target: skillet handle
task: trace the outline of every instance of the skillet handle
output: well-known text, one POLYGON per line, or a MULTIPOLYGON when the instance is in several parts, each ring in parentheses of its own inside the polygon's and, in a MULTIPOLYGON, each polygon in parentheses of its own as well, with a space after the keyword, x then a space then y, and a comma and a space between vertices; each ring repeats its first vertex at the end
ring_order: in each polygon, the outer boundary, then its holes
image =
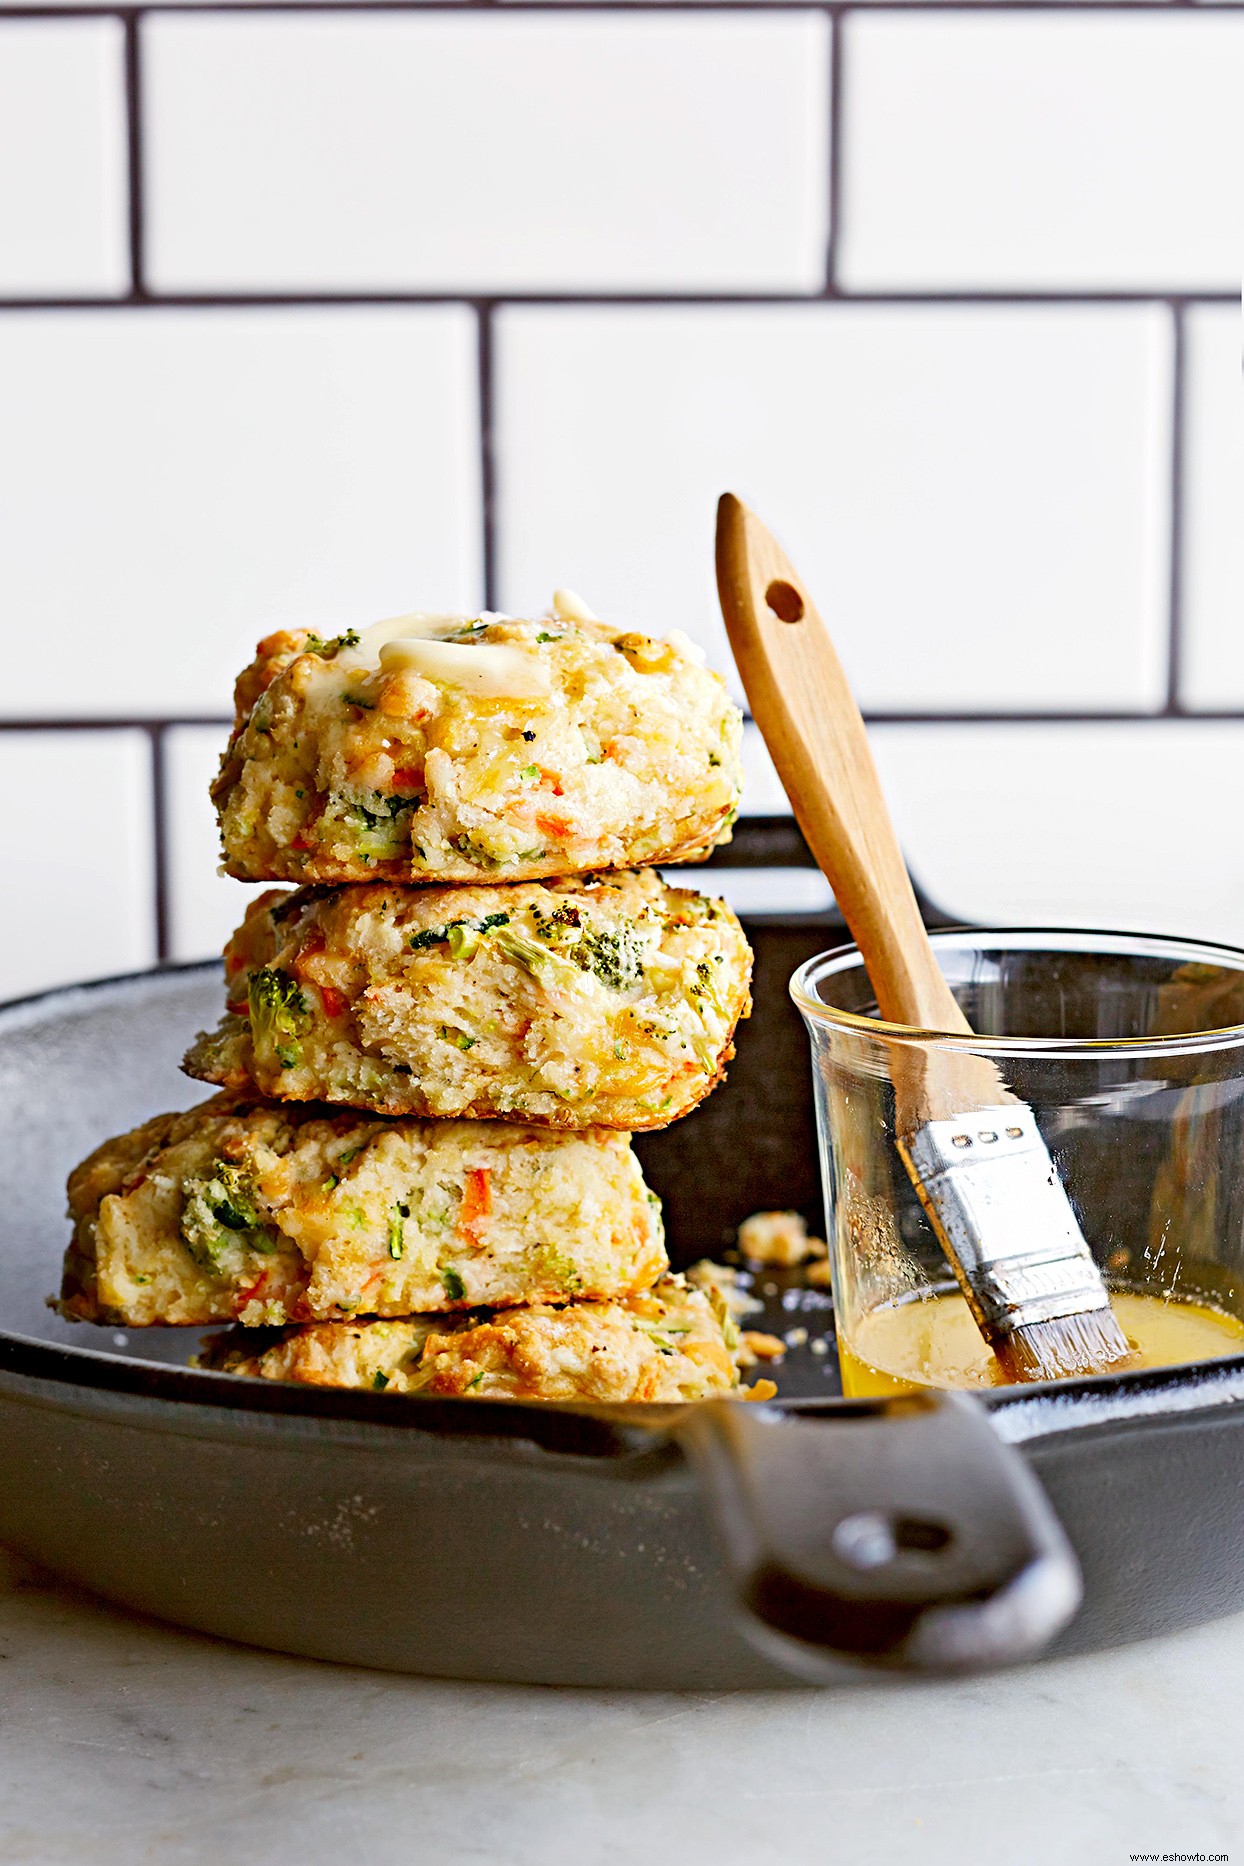
POLYGON ((723 1400, 690 1408, 676 1435, 698 1471, 724 1541, 746 1632, 785 1668, 807 1678, 841 1677, 843 1661, 916 1673, 968 1672, 1031 1659, 1072 1619, 1083 1593, 1076 1557, 1044 1492, 1022 1458, 996 1435, 982 1406, 963 1394, 939 1393, 861 1405, 829 1415, 778 1411, 760 1404, 723 1400))

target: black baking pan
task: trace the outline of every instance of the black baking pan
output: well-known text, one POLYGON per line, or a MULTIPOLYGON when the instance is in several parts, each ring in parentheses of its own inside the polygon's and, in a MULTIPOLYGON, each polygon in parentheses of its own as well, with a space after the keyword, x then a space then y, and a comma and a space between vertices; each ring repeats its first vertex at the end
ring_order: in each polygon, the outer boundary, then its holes
MULTIPOLYGON (((962 1669, 1119 1643, 1206 1620, 1244 1605, 1244 1360, 928 1402, 847 1402, 839 1392, 828 1294, 788 1271, 760 1282, 769 1329, 808 1331, 775 1370, 780 1395, 772 1404, 587 1410, 345 1393, 238 1379, 188 1368, 197 1330, 122 1331, 65 1323, 46 1308, 66 1238, 63 1185, 68 1169, 103 1137, 202 1094, 176 1068, 189 1037, 219 1014, 219 969, 206 964, 58 991, 0 1009, 0 1227, 0 1540, 99 1594, 191 1628, 314 1658, 463 1678, 650 1688, 771 1686, 803 1678, 850 1683, 879 1665, 912 1671, 962 1669)), ((797 964, 845 935, 833 914, 748 921, 756 952, 755 1015, 741 1030, 728 1084, 685 1121, 636 1143, 663 1202, 675 1264, 723 1253, 749 1211, 796 1207, 819 1229, 821 1206, 806 1039, 785 987, 797 964)), ((809 862, 793 823, 752 819, 717 863, 769 868, 809 862)))

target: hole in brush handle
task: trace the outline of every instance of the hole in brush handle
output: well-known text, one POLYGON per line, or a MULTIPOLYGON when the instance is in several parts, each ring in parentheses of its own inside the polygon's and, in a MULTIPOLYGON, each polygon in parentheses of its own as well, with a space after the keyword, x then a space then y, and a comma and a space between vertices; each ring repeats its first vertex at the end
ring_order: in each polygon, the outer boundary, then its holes
POLYGON ((783 579, 773 579, 766 588, 765 599, 770 610, 784 623, 793 624, 802 620, 805 613, 805 605, 802 597, 792 584, 783 579))

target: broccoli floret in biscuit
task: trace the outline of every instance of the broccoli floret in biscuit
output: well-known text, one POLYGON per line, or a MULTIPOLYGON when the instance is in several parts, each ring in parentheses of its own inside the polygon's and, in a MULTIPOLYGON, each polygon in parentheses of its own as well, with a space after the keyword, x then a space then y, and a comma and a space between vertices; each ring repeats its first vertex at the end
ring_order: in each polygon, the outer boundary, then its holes
POLYGON ((307 1027, 308 1009, 303 993, 295 981, 283 971, 264 967, 252 975, 248 988, 248 1009, 253 1041, 258 1052, 272 1050, 282 1069, 296 1068, 302 1059, 301 1045, 297 1040, 307 1027))
POLYGON ((588 928, 572 956, 581 967, 594 973, 606 987, 619 991, 629 990, 644 976, 642 943, 634 929, 624 926, 613 932, 588 928))
POLYGON ((241 1169, 225 1161, 216 1160, 209 1176, 187 1178, 183 1184, 185 1198, 180 1227, 182 1239, 196 1262, 220 1275, 224 1270, 223 1259, 231 1244, 267 1253, 275 1248, 272 1231, 263 1221, 241 1169))
POLYGON ((308 634, 301 652, 318 655, 322 659, 333 659, 342 649, 351 649, 358 646, 361 638, 356 631, 350 629, 333 638, 326 640, 313 633, 308 634))

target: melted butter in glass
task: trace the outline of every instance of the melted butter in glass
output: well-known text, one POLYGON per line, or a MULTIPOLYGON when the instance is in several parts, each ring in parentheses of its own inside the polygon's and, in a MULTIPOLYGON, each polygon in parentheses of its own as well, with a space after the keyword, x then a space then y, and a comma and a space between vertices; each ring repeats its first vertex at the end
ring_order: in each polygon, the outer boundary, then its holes
MULTIPOLYGON (((921 1387, 979 1388, 1006 1385, 1002 1371, 980 1334, 962 1295, 958 1292, 882 1307, 865 1316, 856 1326, 851 1344, 838 1342, 844 1394, 854 1397, 888 1396, 921 1387)), ((1135 1353, 1128 1370, 1164 1367, 1244 1353, 1244 1320, 1198 1304, 1158 1296, 1113 1292, 1110 1303, 1135 1353)))

